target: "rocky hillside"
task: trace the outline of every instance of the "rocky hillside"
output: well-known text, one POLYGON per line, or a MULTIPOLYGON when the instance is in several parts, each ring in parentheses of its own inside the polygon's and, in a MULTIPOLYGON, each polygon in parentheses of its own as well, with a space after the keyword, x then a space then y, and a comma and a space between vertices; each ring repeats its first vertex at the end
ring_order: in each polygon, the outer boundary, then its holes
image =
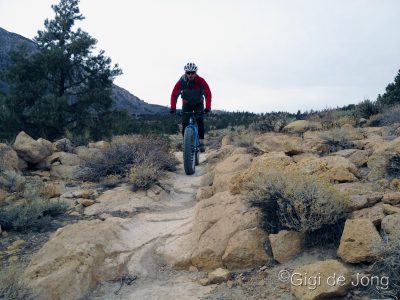
MULTIPOLYGON (((113 89, 113 95, 115 102, 115 107, 118 109, 127 109, 130 114, 155 114, 167 112, 167 107, 147 103, 124 89, 114 84, 113 89)), ((33 41, 15 33, 11 33, 0 27, 0 71, 5 69, 8 65, 10 63, 9 52, 17 49, 21 46, 24 46, 30 52, 35 51, 36 47, 35 43, 33 41)), ((0 81, 0 91, 4 93, 7 89, 7 86, 4 82, 0 81)))
MULTIPOLYGON (((6 171, 0 178, 0 203, 11 208, 2 211, 7 215, 31 193, 29 183, 37 185, 42 198, 52 203, 68 203, 68 210, 63 214, 77 219, 60 225, 60 229, 45 243, 36 246, 37 234, 22 236, 3 221, 3 232, 0 236, 0 263, 8 267, 17 262, 26 265, 22 278, 30 288, 38 292, 41 299, 112 299, 115 291, 121 289, 120 299, 176 299, 176 294, 181 299, 343 299, 398 299, 400 287, 398 275, 400 271, 400 129, 399 124, 382 127, 358 127, 348 123, 334 129, 324 129, 322 123, 299 120, 286 126, 283 132, 262 133, 248 130, 224 131, 220 149, 207 149, 194 176, 185 176, 181 165, 165 173, 157 184, 145 191, 132 189, 132 179, 149 178, 148 166, 142 169, 134 168, 128 177, 109 175, 99 182, 77 180, 76 176, 88 167, 98 166, 91 176, 94 180, 108 164, 121 165, 120 161, 109 159, 117 148, 124 153, 137 137, 125 145, 126 137, 117 137, 110 143, 100 142, 74 148, 66 138, 52 143, 41 138, 36 141, 21 132, 13 145, 0 144, 0 164, 6 171)), ((180 151, 175 157, 183 158, 180 151)))

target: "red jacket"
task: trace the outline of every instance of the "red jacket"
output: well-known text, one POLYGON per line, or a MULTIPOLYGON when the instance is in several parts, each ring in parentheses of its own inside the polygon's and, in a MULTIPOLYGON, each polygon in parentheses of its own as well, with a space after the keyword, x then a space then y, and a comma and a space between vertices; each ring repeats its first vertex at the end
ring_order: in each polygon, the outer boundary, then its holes
MULTIPOLYGON (((193 87, 190 88, 191 90, 202 89, 205 97, 206 103, 205 108, 209 110, 211 110, 211 101, 212 95, 209 86, 205 80, 201 77, 197 75, 196 75, 194 79, 194 82, 193 87)), ((182 85, 181 81, 186 79, 185 75, 183 75, 180 79, 175 85, 171 95, 171 109, 175 110, 176 109, 176 105, 178 98, 181 94, 182 89, 182 85)), ((186 99, 181 99, 183 104, 187 103, 186 99)))

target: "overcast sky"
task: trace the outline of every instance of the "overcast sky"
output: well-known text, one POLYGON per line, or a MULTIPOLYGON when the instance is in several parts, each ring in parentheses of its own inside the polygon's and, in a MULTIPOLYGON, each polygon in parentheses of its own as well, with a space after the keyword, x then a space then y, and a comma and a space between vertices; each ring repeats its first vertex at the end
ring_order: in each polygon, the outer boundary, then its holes
MULTIPOLYGON (((87 19, 76 24, 98 40, 98 48, 105 50, 108 56, 123 69, 124 74, 118 77, 114 82, 149 103, 168 105, 173 86, 183 73, 183 66, 188 62, 195 62, 199 68, 198 72, 210 85, 213 95, 213 109, 267 112, 280 110, 294 112, 298 110, 320 109, 356 103, 368 98, 374 101, 379 93, 383 93, 387 84, 393 81, 400 67, 400 0, 194 0, 154 0, 150 1, 124 0, 80 0, 80 11, 87 19)), ((53 18, 54 14, 50 6, 59 2, 52 0, 0 0, 0 27, 30 38, 34 37, 46 18, 53 18)))

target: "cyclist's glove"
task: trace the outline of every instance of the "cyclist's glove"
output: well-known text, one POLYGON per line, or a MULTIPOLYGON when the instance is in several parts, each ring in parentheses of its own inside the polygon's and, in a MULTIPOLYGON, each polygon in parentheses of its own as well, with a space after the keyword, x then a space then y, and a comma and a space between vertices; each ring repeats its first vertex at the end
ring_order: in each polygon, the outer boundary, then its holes
POLYGON ((205 114, 209 113, 211 110, 206 108, 204 111, 205 114))
POLYGON ((176 110, 174 109, 170 109, 170 114, 175 114, 176 112, 176 110))

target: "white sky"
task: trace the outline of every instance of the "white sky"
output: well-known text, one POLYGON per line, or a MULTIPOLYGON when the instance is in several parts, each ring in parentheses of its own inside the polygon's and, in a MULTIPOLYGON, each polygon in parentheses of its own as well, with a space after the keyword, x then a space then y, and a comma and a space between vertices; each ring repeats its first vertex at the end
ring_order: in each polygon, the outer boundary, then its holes
MULTIPOLYGON (((282 110, 292 112, 340 106, 359 102, 367 98, 375 100, 378 94, 383 93, 387 84, 393 81, 400 67, 400 0, 191 0, 112 0, 81 0, 79 8, 86 19, 76 24, 98 40, 98 48, 105 50, 108 56, 123 69, 123 73, 114 82, 149 103, 168 105, 173 86, 183 73, 183 66, 188 62, 195 62, 199 68, 199 75, 203 76, 210 85, 213 95, 213 109, 265 112, 282 110)), ((0 0, 0 27, 32 39, 39 29, 44 29, 43 21, 54 16, 50 5, 59 2, 55 0, 0 0)))

